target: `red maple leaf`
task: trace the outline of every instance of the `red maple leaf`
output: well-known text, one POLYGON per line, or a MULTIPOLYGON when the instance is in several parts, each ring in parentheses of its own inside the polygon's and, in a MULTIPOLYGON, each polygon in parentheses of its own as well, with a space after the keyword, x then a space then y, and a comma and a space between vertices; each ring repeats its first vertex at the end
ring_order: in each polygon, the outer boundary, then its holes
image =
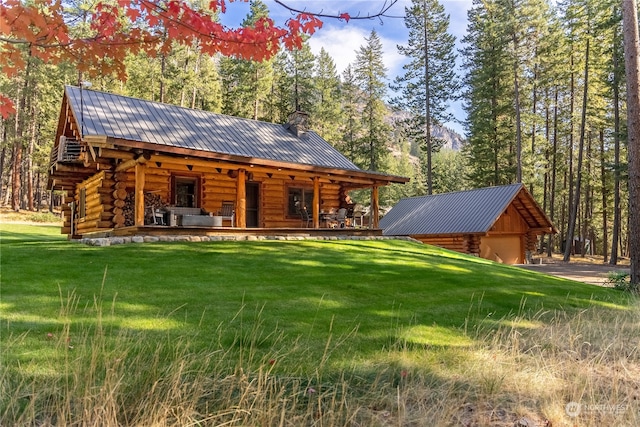
POLYGON ((0 116, 2 116, 4 120, 5 119, 9 118, 10 116, 15 114, 16 113, 14 104, 13 104, 12 100, 7 97, 4 95, 0 94, 0 116))
POLYGON ((343 13, 339 15, 339 19, 343 20, 348 23, 350 19, 350 14, 348 13, 343 13))

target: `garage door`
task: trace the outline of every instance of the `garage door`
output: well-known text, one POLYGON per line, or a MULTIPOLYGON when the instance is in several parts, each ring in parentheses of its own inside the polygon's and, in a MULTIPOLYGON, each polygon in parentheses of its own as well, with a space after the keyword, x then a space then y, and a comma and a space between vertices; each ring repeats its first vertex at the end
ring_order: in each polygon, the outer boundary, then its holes
POLYGON ((522 240, 520 235, 512 235, 508 236, 489 236, 481 238, 480 251, 480 257, 507 264, 518 264, 523 263, 522 256, 522 240))

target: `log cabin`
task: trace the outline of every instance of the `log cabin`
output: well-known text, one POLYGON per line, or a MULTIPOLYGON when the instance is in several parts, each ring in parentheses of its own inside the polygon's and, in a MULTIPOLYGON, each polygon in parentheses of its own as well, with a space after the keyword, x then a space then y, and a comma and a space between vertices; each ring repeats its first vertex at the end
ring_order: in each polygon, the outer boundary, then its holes
POLYGON ((198 227, 206 231, 232 227, 236 230, 322 228, 322 212, 338 209, 350 203, 349 192, 355 189, 371 189, 371 229, 378 232, 379 187, 393 183, 407 183, 408 178, 361 170, 316 133, 308 129, 306 113, 294 113, 287 124, 268 123, 223 115, 70 86, 65 86, 54 146, 51 155, 48 189, 64 193, 62 233, 74 238, 96 235, 132 235, 153 229, 160 233, 171 228, 198 227), (308 216, 305 222, 300 213, 308 216))
POLYGON ((379 221, 384 235, 395 236, 409 236, 425 243, 507 264, 519 264, 527 262, 527 255, 534 252, 540 235, 555 234, 557 230, 527 189, 521 184, 508 185, 402 199, 379 221))

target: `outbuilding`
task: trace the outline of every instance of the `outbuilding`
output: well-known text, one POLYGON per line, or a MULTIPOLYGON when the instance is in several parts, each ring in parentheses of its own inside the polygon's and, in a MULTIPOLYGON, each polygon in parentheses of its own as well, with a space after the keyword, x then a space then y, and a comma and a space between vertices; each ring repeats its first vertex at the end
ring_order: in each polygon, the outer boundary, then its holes
POLYGON ((528 254, 536 250, 538 236, 558 232, 555 227, 523 184, 514 184, 402 199, 379 222, 385 236, 409 236, 422 242, 508 264, 527 263, 528 254))

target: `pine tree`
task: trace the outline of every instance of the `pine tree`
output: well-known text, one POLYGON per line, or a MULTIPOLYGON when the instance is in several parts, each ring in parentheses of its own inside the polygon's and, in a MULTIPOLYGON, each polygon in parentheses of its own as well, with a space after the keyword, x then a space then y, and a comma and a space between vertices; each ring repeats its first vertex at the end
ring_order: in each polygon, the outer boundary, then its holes
POLYGON ((342 117, 340 128, 341 139, 337 147, 342 153, 354 163, 359 165, 364 164, 361 150, 358 149, 358 142, 362 134, 362 125, 360 119, 361 115, 361 111, 359 103, 360 95, 360 91, 351 64, 344 71, 342 75, 342 83, 340 87, 340 93, 342 117))
POLYGON ((286 71, 290 81, 291 87, 290 86, 293 111, 305 111, 310 114, 310 125, 314 126, 314 108, 316 104, 316 93, 314 85, 314 69, 315 57, 311 51, 307 40, 300 49, 294 49, 287 52, 286 71))
MULTIPOLYGON (((223 57, 220 62, 220 70, 222 85, 222 109, 223 113, 236 116, 257 119, 264 117, 269 114, 265 110, 266 99, 269 97, 272 84, 273 72, 271 60, 260 62, 230 57, 223 57)), ((269 13, 268 7, 261 0, 251 0, 249 13, 243 22, 242 26, 253 26, 260 18, 267 17, 269 13)))
POLYGON ((385 122, 386 107, 383 100, 386 94, 386 70, 382 57, 382 42, 374 29, 365 40, 366 45, 360 47, 357 52, 354 67, 354 73, 362 95, 361 101, 363 105, 362 122, 364 131, 359 147, 365 158, 365 162, 362 166, 372 171, 381 170, 384 166, 386 155, 386 142, 388 137, 389 127, 385 122))
POLYGON ((448 33, 449 23, 449 16, 445 14, 444 9, 438 0, 412 0, 412 6, 405 8, 405 25, 409 30, 408 45, 398 46, 399 52, 408 58, 409 62, 403 66, 404 74, 396 78, 392 87, 401 94, 393 101, 396 106, 411 113, 409 129, 411 138, 417 140, 426 159, 425 165, 427 181, 427 194, 433 194, 432 160, 432 153, 438 150, 442 142, 432 136, 431 129, 433 125, 441 125, 450 120, 451 116, 447 111, 450 101, 454 98, 458 88, 457 77, 454 70, 456 57, 454 53, 455 38, 448 33))
POLYGON ((466 71, 465 82, 467 87, 464 107, 467 113, 466 127, 469 137, 464 149, 469 163, 468 180, 474 187, 508 184, 514 181, 515 175, 515 157, 512 143, 515 139, 511 66, 508 51, 508 39, 500 26, 502 17, 499 12, 495 1, 473 0, 473 7, 469 10, 467 34, 463 40, 463 66, 466 71))
POLYGON ((339 142, 339 124, 341 113, 339 92, 340 82, 334 62, 330 55, 322 48, 317 58, 315 76, 315 84, 317 104, 314 109, 313 123, 315 131, 326 140, 335 145, 339 142))

